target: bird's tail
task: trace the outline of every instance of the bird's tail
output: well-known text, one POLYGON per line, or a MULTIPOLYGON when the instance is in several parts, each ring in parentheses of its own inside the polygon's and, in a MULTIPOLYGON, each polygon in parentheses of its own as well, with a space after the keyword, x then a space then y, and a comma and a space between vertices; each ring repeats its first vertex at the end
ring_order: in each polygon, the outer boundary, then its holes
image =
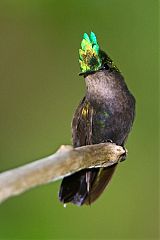
POLYGON ((60 189, 59 196, 60 201, 64 203, 71 202, 74 204, 81 206, 81 205, 86 204, 88 205, 94 202, 101 194, 105 188, 108 184, 116 168, 117 164, 116 164, 106 168, 96 168, 94 169, 82 170, 68 177, 65 177, 62 182, 61 185, 60 189), (90 177, 89 180, 89 187, 88 189, 88 184, 86 176, 88 175, 88 173, 90 177))
POLYGON ((106 168, 101 168, 96 170, 99 170, 93 183, 89 193, 86 198, 84 202, 85 204, 89 205, 95 201, 102 193, 107 186, 112 177, 117 165, 118 164, 115 164, 106 168))

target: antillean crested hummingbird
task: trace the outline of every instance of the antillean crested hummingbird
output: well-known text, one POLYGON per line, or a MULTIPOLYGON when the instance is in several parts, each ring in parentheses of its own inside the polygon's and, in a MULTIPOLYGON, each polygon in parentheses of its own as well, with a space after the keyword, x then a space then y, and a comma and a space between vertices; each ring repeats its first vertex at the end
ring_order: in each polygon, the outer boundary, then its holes
MULTIPOLYGON (((81 48, 79 51, 79 60, 81 71, 80 75, 84 77, 86 85, 86 94, 77 108, 73 117, 72 126, 72 132, 73 146, 76 147, 93 144, 104 143, 110 141, 124 147, 125 142, 133 124, 135 112, 135 99, 128 88, 121 73, 114 63, 106 53, 100 49, 96 36, 92 31, 89 36, 85 32, 81 44, 81 48)), ((90 205, 92 203, 99 197, 108 184, 117 166, 117 164, 112 165, 112 166, 104 168, 95 168, 82 170, 64 178, 62 181, 59 193, 59 198, 61 202, 66 203, 70 202, 80 206, 84 204, 90 205)))

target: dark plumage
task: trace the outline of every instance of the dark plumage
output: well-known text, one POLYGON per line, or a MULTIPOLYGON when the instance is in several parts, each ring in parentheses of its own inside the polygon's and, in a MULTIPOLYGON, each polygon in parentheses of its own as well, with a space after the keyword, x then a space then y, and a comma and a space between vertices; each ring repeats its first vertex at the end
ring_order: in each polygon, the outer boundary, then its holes
MULTIPOLYGON (((120 72, 113 64, 110 58, 101 50, 98 55, 101 56, 102 65, 100 69, 94 72, 87 72, 84 76, 87 88, 86 95, 80 103, 73 117, 72 128, 73 146, 77 147, 85 145, 102 143, 103 142, 112 141, 117 144, 123 146, 131 129, 134 118, 135 110, 135 99, 128 89, 120 72)), ((96 200, 104 190, 112 176, 117 165, 110 166, 112 167, 93 169, 86 169, 72 175, 64 178, 61 184, 59 195, 59 199, 64 203, 71 202, 77 205, 90 204, 96 200)))

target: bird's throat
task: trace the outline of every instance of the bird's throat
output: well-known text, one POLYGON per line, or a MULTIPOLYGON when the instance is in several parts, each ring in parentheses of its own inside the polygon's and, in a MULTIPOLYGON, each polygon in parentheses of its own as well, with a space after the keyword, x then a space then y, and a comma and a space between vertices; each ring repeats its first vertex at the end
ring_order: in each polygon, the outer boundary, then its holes
POLYGON ((85 77, 85 79, 87 90, 87 96, 91 99, 102 99, 104 100, 109 99, 113 99, 118 92, 120 93, 121 89, 121 86, 120 81, 123 81, 118 79, 117 78, 117 73, 111 72, 109 72, 105 70, 101 71, 98 71, 85 77))

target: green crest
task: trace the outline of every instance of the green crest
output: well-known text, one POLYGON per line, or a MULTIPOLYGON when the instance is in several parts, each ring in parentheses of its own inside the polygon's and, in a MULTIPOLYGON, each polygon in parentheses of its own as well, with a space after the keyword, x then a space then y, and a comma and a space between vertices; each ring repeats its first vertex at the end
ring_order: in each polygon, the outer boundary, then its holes
POLYGON ((99 47, 96 36, 93 32, 91 32, 89 37, 87 33, 84 33, 83 39, 81 43, 81 49, 79 49, 79 60, 80 66, 82 73, 93 71, 95 71, 99 70, 102 64, 101 57, 100 59, 99 52, 99 47))

